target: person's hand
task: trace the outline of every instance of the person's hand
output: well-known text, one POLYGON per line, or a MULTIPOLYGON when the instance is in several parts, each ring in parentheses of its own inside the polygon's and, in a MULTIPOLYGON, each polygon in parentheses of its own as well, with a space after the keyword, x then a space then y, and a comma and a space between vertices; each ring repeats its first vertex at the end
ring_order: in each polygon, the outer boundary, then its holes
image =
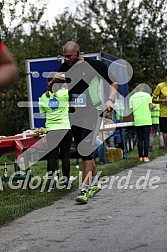
POLYGON ((50 84, 59 83, 65 83, 66 79, 65 81, 65 75, 62 73, 56 72, 53 77, 53 79, 49 82, 49 86, 50 84))
POLYGON ((149 104, 150 110, 152 110, 157 106, 155 104, 151 103, 149 104))
POLYGON ((55 74, 53 78, 55 81, 56 83, 56 81, 59 82, 59 81, 63 82, 64 81, 65 83, 65 75, 62 73, 59 72, 55 73, 55 74))
POLYGON ((65 84, 62 84, 62 89, 68 89, 68 87, 67 83, 63 83, 65 84))
POLYGON ((110 100, 108 100, 104 105, 107 111, 112 111, 114 106, 114 103, 110 100))

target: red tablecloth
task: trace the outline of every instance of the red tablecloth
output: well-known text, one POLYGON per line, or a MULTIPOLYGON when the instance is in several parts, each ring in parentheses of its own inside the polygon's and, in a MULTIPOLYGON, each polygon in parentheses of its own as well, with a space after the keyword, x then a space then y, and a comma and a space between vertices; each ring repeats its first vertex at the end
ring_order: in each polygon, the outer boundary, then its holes
POLYGON ((10 138, 6 137, 7 138, 1 138, 0 141, 0 155, 2 155, 11 152, 15 152, 17 157, 19 155, 23 152, 23 151, 27 149, 37 142, 39 140, 35 137, 29 137, 25 138, 11 137, 10 138))

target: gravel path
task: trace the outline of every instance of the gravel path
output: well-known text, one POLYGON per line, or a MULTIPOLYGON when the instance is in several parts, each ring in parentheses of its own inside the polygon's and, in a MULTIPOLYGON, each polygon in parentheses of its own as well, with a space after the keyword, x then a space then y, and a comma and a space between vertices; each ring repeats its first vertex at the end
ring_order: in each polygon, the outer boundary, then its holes
POLYGON ((166 165, 167 161, 167 154, 147 163, 142 164, 118 174, 114 177, 110 178, 110 190, 109 186, 101 191, 85 205, 79 205, 74 202, 78 192, 74 192, 51 205, 51 206, 36 210, 11 223, 0 228, 0 251, 15 252, 46 252, 99 252, 103 251, 108 252, 124 252, 128 251, 141 252, 167 252, 167 169, 166 165), (113 178, 117 179, 112 185, 113 178))

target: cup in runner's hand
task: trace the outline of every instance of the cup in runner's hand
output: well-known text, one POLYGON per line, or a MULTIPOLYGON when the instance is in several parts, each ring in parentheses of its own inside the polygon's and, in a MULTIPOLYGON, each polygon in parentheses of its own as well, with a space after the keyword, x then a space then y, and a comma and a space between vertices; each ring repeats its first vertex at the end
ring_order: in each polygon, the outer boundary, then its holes
POLYGON ((65 74, 57 72, 57 74, 56 72, 53 78, 55 83, 56 82, 61 83, 65 82, 65 74))

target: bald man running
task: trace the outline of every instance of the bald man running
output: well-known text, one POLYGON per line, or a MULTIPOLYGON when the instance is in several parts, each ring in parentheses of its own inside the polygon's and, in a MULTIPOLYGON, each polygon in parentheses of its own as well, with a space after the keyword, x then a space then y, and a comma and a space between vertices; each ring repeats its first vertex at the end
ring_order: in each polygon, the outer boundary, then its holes
POLYGON ((70 107, 70 118, 74 139, 81 156, 82 160, 82 174, 83 182, 81 191, 79 195, 77 196, 76 201, 80 203, 87 203, 90 197, 91 197, 101 189, 101 185, 96 181, 95 183, 96 173, 96 166, 92 155, 91 148, 93 152, 93 139, 95 139, 94 131, 97 127, 97 123, 99 116, 99 114, 91 99, 89 89, 89 84, 94 77, 94 74, 97 73, 105 79, 113 88, 111 88, 108 96, 108 100, 105 104, 105 106, 108 111, 112 110, 115 96, 117 91, 118 83, 112 83, 108 75, 108 69, 106 65, 102 62, 98 60, 93 60, 89 58, 84 58, 80 53, 80 47, 76 42, 72 41, 68 41, 65 45, 63 49, 64 54, 65 58, 65 62, 61 66, 59 70, 61 72, 67 72, 67 78, 69 72, 72 73, 72 83, 69 84, 69 89, 70 107), (76 77, 79 73, 82 74, 79 78, 79 81, 75 82, 76 77), (91 182, 88 178, 89 173, 92 175, 91 182), (87 64, 82 64, 86 62, 87 64), (96 71, 92 71, 92 69, 96 71))

